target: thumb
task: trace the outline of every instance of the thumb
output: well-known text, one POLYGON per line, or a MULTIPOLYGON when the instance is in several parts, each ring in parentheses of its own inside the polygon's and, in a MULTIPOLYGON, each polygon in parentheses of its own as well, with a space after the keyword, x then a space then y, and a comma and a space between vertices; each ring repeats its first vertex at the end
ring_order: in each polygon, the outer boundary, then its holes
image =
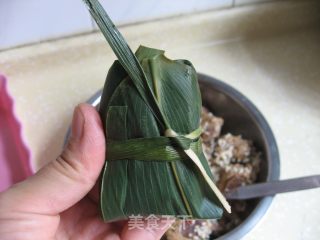
POLYGON ((45 214, 57 214, 69 208, 80 200, 91 190, 98 178, 104 163, 105 155, 105 139, 100 118, 97 112, 92 106, 85 104, 80 104, 74 111, 72 126, 71 136, 65 149, 61 155, 55 160, 51 162, 27 180, 16 185, 2 194, 1 199, 1 203, 8 203, 16 210, 45 214))

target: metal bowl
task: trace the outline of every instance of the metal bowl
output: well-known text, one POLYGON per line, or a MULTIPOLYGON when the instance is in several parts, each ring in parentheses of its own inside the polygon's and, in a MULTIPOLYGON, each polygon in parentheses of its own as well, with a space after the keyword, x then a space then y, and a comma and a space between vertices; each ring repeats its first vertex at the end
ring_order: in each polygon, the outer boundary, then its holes
MULTIPOLYGON (((269 125, 263 116, 250 100, 238 91, 225 83, 203 74, 199 74, 199 82, 202 95, 203 105, 209 109, 216 115, 224 119, 224 123, 222 131, 224 133, 241 134, 244 138, 252 140, 256 148, 262 153, 260 171, 257 182, 261 182, 278 180, 280 175, 280 167, 279 154, 276 141, 269 125)), ((229 232, 218 238, 220 240, 231 240, 240 239, 252 229, 261 219, 265 214, 273 199, 273 196, 270 196, 248 201, 251 207, 251 212, 245 220, 238 226, 229 232)))
MULTIPOLYGON (((222 133, 231 133, 236 135, 241 134, 244 138, 252 140, 255 146, 262 154, 262 158, 261 169, 258 178, 258 182, 262 182, 274 180, 279 180, 280 168, 279 154, 276 141, 270 127, 263 116, 250 100, 242 94, 227 84, 204 74, 198 74, 200 88, 202 95, 203 106, 205 106, 216 115, 224 119, 224 123, 222 133)), ((273 196, 269 196, 249 201, 251 211, 247 218, 238 226, 229 232, 218 238, 220 240, 231 240, 240 239, 252 229, 260 220, 265 214, 273 199, 273 196)), ((89 103, 96 107, 99 105, 102 91, 102 89, 88 100, 89 103)))

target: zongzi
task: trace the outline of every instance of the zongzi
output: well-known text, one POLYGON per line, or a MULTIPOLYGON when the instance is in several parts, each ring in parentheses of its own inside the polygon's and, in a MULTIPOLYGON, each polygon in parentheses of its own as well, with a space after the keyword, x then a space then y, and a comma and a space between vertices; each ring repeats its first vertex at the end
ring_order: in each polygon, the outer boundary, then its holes
POLYGON ((99 112, 106 132, 107 146, 107 152, 106 161, 102 176, 100 203, 103 217, 105 221, 113 221, 127 218, 132 215, 147 215, 151 214, 160 215, 187 216, 191 218, 202 219, 220 218, 224 208, 230 213, 230 207, 220 192, 213 183, 210 169, 203 153, 200 138, 201 130, 200 126, 201 98, 196 72, 192 64, 186 60, 171 60, 164 55, 164 51, 142 46, 134 54, 122 36, 97 0, 84 0, 92 15, 118 59, 114 63, 109 70, 103 90, 99 112))

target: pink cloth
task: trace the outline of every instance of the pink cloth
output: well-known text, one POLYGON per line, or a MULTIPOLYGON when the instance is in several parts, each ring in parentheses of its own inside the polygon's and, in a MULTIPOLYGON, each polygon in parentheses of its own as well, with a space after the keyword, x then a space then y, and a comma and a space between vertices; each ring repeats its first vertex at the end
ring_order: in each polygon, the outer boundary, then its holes
POLYGON ((20 123, 16 118, 14 112, 14 105, 13 100, 8 93, 6 84, 7 86, 6 78, 0 74, 0 192, 8 188, 13 184, 18 182, 24 179, 32 174, 30 163, 30 151, 24 143, 21 133, 21 127, 20 123))

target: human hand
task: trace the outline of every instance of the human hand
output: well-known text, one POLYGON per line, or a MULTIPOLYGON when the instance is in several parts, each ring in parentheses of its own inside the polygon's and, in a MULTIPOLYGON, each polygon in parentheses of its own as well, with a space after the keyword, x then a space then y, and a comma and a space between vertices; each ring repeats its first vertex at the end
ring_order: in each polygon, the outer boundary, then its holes
POLYGON ((51 162, 28 179, 15 185, 6 191, 0 194, 0 240, 13 240, 76 239, 102 239, 106 240, 113 239, 129 239, 153 240, 160 239, 169 224, 163 221, 158 229, 129 229, 127 221, 111 223, 104 223, 100 216, 100 211, 92 190, 98 178, 104 164, 105 154, 105 139, 100 118, 96 110, 88 104, 80 104, 74 111, 71 136, 68 144, 63 152, 56 160, 51 162))

